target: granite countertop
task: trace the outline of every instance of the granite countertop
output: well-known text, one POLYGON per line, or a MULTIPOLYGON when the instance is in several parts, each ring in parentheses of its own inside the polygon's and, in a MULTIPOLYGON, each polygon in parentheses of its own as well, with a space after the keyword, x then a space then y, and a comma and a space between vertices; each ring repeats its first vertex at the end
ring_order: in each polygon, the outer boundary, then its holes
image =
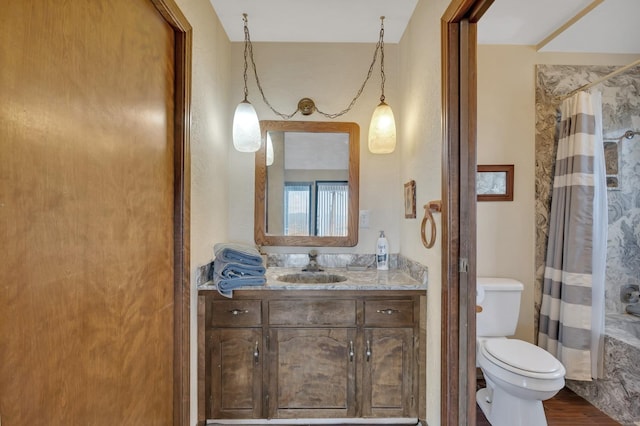
MULTIPOLYGON (((341 275, 347 278, 344 282, 332 283, 290 283, 281 281, 277 278, 283 275, 301 273, 301 268, 268 267, 266 273, 267 283, 263 286, 252 286, 242 287, 234 290, 355 290, 427 290, 427 284, 419 282, 400 269, 394 269, 386 271, 379 271, 373 267, 363 271, 346 270, 348 268, 326 268, 317 274, 330 274, 341 275)), ((217 290, 212 280, 198 286, 198 290, 217 290)))

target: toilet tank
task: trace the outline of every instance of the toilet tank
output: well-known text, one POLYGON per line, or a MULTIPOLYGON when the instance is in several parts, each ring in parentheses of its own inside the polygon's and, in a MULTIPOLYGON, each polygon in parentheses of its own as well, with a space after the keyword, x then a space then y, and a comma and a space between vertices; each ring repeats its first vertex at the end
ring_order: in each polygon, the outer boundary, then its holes
POLYGON ((514 334, 517 326, 520 304, 521 295, 523 288, 523 284, 516 280, 508 278, 477 277, 477 298, 476 303, 481 309, 477 308, 476 321, 476 335, 483 337, 497 337, 510 336, 514 334))

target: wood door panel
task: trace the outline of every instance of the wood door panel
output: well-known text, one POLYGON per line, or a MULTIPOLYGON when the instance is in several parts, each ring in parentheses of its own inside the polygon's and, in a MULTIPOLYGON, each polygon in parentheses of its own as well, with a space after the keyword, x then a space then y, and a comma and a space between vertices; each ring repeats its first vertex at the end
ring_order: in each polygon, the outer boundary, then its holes
POLYGON ((0 297, 0 411, 4 425, 37 424, 46 419, 53 424, 169 424, 173 423, 174 275, 174 32, 150 1, 128 0, 69 2, 27 0, 5 4, 0 19, 0 91, 4 100, 0 103, 0 237, 5 257, 0 267, 3 286, 0 297))
POLYGON ((369 349, 370 355, 365 354, 364 358, 363 415, 379 417, 394 417, 413 416, 416 410, 411 408, 412 404, 413 367, 411 361, 413 357, 413 346, 412 342, 413 330, 408 328, 393 329, 387 328, 373 329, 365 329, 365 350, 369 349))
POLYGON ((330 329, 315 328, 311 329, 273 329, 271 340, 276 346, 275 350, 276 356, 272 358, 271 370, 273 383, 270 389, 270 394, 276 397, 274 417, 344 417, 353 416, 355 411, 354 401, 355 369, 356 359, 349 356, 350 342, 355 345, 355 329, 330 329))
POLYGON ((211 349, 209 362, 211 366, 211 381, 212 407, 211 418, 260 418, 261 410, 262 384, 262 361, 264 354, 262 347, 262 329, 235 329, 216 329, 211 332, 210 341, 211 349))

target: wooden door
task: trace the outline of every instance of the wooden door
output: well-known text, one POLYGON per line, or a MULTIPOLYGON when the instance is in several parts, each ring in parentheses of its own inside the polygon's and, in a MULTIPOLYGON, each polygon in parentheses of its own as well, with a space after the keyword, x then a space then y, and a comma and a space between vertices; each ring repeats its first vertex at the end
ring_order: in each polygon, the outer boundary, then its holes
POLYGON ((207 338, 209 345, 207 366, 210 370, 210 389, 208 389, 211 411, 208 418, 217 419, 258 418, 262 417, 262 369, 264 354, 262 347, 262 328, 224 328, 210 331, 207 338))
POLYGON ((442 167, 443 224, 442 241, 442 270, 441 377, 441 423, 453 425, 475 425, 476 403, 475 399, 476 383, 475 349, 476 257, 476 194, 475 178, 477 166, 476 153, 476 131, 477 101, 476 73, 477 23, 495 0, 452 0, 441 19, 442 65, 443 152, 442 167))
POLYGON ((270 417, 279 418, 316 418, 349 417, 355 416, 355 368, 357 360, 356 328, 299 328, 283 329, 270 329, 270 340, 272 347, 269 382, 270 417))
POLYGON ((176 96, 188 97, 183 80, 176 79, 175 61, 185 52, 177 52, 174 29, 150 0, 101 0, 83 1, 23 0, 3 3, 0 19, 0 249, 0 415, 4 426, 35 424, 82 425, 167 425, 184 423, 184 357, 183 324, 186 295, 181 290, 188 258, 183 241, 186 229, 184 211, 186 201, 184 139, 173 136, 182 131, 184 105, 175 102, 176 96))
POLYGON ((414 395, 413 388, 415 371, 413 361, 413 328, 369 328, 364 331, 363 380, 363 417, 415 417, 417 412, 417 402, 414 395))

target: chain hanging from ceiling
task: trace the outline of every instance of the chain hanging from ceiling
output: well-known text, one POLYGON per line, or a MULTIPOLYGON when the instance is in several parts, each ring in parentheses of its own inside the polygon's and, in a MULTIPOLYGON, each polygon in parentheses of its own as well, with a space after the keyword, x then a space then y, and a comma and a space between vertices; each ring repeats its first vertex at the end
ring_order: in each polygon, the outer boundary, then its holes
POLYGON ((343 115, 349 112, 358 100, 371 76, 379 53, 381 58, 381 94, 380 101, 384 102, 385 98, 384 93, 385 76, 384 69, 384 16, 380 17, 381 23, 379 35, 379 39, 376 45, 371 63, 366 76, 361 86, 347 107, 336 113, 327 113, 317 108, 312 100, 308 98, 301 99, 295 111, 289 114, 283 113, 275 109, 271 103, 267 99, 260 81, 253 53, 253 47, 250 36, 247 14, 243 14, 245 47, 244 52, 244 76, 245 100, 247 95, 247 66, 248 60, 251 62, 257 86, 264 102, 271 110, 275 114, 286 120, 290 119, 300 112, 304 115, 309 115, 315 111, 327 118, 334 119, 343 115))

